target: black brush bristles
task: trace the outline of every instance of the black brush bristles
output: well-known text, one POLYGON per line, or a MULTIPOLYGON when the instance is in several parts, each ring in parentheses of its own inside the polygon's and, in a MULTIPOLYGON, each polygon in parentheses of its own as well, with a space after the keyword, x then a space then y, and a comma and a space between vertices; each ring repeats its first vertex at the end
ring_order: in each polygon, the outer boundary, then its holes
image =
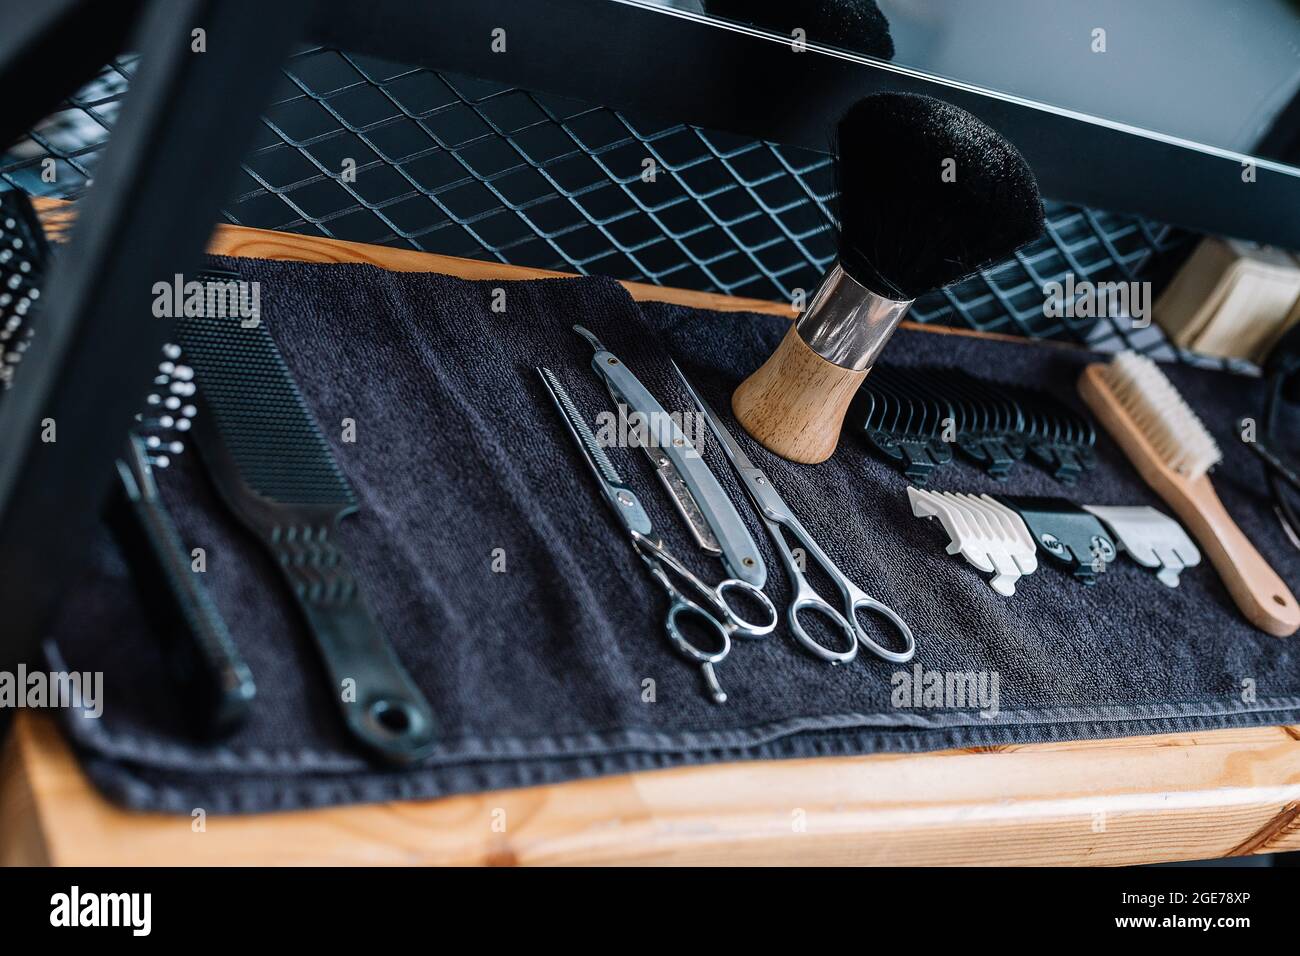
POLYGON ((839 190, 839 256, 845 271, 871 291, 895 300, 909 300, 972 275, 1042 235, 1044 214, 1036 180, 1025 160, 1011 143, 965 110, 925 95, 881 92, 864 98, 851 107, 838 124, 836 173, 839 190))

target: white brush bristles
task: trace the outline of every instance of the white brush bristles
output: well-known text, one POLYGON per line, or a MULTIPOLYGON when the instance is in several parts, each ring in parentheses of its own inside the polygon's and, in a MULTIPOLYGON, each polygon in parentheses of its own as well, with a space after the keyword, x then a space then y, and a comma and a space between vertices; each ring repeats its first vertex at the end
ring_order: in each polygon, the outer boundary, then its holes
POLYGON ((1151 359, 1130 351, 1118 353, 1105 368, 1104 378, 1128 414, 1168 467, 1190 479, 1199 478, 1222 458, 1220 449, 1199 418, 1187 404, 1172 383, 1151 359))

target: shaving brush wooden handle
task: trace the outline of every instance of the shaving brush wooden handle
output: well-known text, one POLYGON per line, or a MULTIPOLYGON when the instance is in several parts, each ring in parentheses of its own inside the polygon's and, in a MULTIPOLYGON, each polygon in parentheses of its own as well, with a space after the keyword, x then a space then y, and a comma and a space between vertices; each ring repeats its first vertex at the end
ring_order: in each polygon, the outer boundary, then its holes
POLYGON ((764 446, 787 460, 812 465, 826 460, 835 451, 843 421, 851 400, 911 303, 883 298, 860 285, 836 263, 822 282, 804 314, 788 332, 772 355, 734 391, 732 399, 733 412, 744 429, 764 446))
POLYGON ((737 419, 749 434, 770 450, 788 460, 808 464, 816 464, 828 459, 835 450, 844 417, 851 401, 869 371, 844 368, 826 360, 805 343, 793 325, 774 353, 734 391, 732 398, 732 409, 737 419))

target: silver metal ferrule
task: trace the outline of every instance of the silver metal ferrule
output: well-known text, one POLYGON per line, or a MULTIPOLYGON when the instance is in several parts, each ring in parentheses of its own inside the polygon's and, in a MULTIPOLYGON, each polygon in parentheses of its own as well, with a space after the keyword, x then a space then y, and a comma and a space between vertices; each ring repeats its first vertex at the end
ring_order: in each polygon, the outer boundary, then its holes
POLYGON ((846 273, 837 260, 826 274, 806 310, 795 323, 801 339, 820 356, 835 365, 856 371, 871 368, 897 326, 912 304, 912 300, 892 300, 868 290, 846 273))

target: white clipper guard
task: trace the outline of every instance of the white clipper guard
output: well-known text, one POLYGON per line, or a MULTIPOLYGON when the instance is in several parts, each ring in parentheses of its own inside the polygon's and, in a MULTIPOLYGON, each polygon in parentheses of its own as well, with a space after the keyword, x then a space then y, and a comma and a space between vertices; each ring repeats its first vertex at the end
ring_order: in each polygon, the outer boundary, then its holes
POLYGON ((1018 579, 1034 572, 1038 566, 1034 539, 1019 514, 989 496, 927 491, 909 486, 907 492, 914 516, 937 519, 950 537, 947 553, 961 556, 977 569, 995 574, 988 584, 1003 596, 1013 596, 1018 579))
POLYGON ((1183 568, 1198 565, 1202 559, 1199 550, 1178 522, 1151 506, 1105 506, 1083 505, 1084 509, 1096 516, 1111 532, 1120 548, 1127 551, 1136 562, 1146 567, 1156 569, 1156 577, 1166 586, 1172 588, 1178 587, 1180 573, 1183 568))

